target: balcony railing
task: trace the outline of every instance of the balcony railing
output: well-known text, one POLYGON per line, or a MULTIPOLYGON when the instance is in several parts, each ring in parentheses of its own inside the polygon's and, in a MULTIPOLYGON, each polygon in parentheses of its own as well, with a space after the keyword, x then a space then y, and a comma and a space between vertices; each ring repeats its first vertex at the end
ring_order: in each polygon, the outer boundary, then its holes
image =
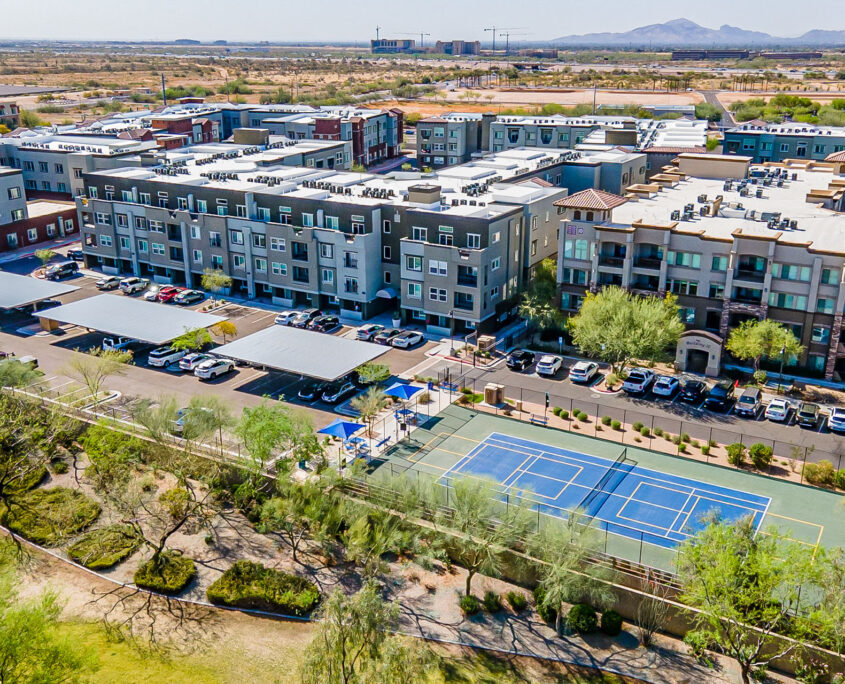
POLYGON ((747 292, 741 292, 737 291, 732 298, 732 301, 741 303, 760 304, 762 300, 762 292, 757 293, 747 292))
POLYGON ((648 256, 639 256, 634 261, 634 266, 638 268, 643 268, 655 270, 661 269, 662 259, 658 257, 648 256))
POLYGON ((742 280, 754 282, 763 282, 765 278, 765 271, 751 270, 738 268, 735 273, 735 278, 742 280))
POLYGON ((308 261, 308 251, 304 252, 292 252, 292 260, 303 261, 308 261))
POLYGON ((454 308, 464 310, 472 310, 474 307, 474 300, 457 299, 454 303, 454 308))
POLYGON ((477 287, 478 281, 477 276, 462 275, 458 275, 457 280, 457 284, 461 286, 472 287, 477 287))
POLYGON ((624 257, 621 257, 601 254, 599 257, 599 265, 603 266, 607 266, 615 268, 622 268, 624 264, 624 257))

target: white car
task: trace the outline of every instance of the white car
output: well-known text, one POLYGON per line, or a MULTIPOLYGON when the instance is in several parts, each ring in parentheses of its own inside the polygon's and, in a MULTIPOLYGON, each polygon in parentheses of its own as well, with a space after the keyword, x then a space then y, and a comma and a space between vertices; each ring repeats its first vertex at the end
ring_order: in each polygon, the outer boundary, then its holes
POLYGON ((375 335, 384 329, 384 325, 374 324, 365 324, 356 329, 356 339, 363 341, 372 341, 375 335))
POLYGON ((644 393, 654 381, 655 375, 653 371, 641 368, 635 368, 630 370, 622 386, 623 391, 627 393, 640 394, 644 393))
POLYGON ((424 338, 422 333, 414 331, 405 331, 394 337, 391 343, 392 346, 398 348, 410 348, 422 342, 424 338))
POLYGON ((791 407, 791 405, 787 400, 777 398, 770 401, 764 414, 766 419, 778 422, 783 422, 787 420, 791 407))
POLYGON ((276 316, 274 320, 275 324, 280 325, 291 325, 294 318, 298 315, 299 311, 294 311, 288 310, 280 313, 276 316))
POLYGON ((569 380, 575 383, 588 383, 595 377, 599 370, 598 364, 594 362, 581 361, 576 363, 569 371, 569 380))
POLYGON ((834 432, 845 432, 845 408, 834 407, 830 411, 827 423, 828 429, 834 432))
POLYGON ((108 337, 103 340, 102 345, 102 349, 105 351, 110 351, 125 350, 133 343, 133 339, 125 337, 108 337))
POLYGON ((553 376, 558 372, 562 365, 562 358, 554 355, 543 355, 540 359, 536 367, 536 371, 538 375, 549 376, 553 376))
POLYGON ((151 351, 148 356, 148 365, 155 367, 167 367, 181 360, 187 354, 187 350, 180 350, 174 349, 168 346, 163 346, 151 351))
POLYGON ((95 286, 100 290, 110 290, 118 288, 121 281, 121 277, 110 275, 108 276, 104 276, 95 282, 95 286))
POLYGON ((179 367, 184 371, 192 372, 202 363, 214 358, 207 354, 194 352, 196 353, 190 353, 183 357, 179 362, 179 367))
POLYGON ((194 370, 194 375, 201 379, 213 379, 225 374, 233 371, 235 367, 234 362, 228 359, 212 358, 198 365, 194 370))
POLYGON ((143 295, 144 300, 154 302, 158 301, 158 295, 161 289, 166 286, 162 285, 154 284, 145 291, 143 295))
POLYGON ((657 396, 668 397, 672 396, 679 389, 679 381, 675 376, 659 375, 656 379, 652 388, 652 393, 657 396))
POLYGON ((133 294, 144 291, 149 286, 149 280, 132 276, 124 279, 120 281, 119 286, 120 291, 124 294, 133 294))

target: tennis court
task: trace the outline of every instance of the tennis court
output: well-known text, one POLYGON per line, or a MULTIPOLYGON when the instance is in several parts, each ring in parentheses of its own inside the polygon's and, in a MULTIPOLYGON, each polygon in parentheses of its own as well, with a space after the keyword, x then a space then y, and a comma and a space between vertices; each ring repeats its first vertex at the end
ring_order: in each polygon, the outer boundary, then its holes
POLYGON ((771 500, 767 497, 640 467, 623 449, 617 459, 611 460, 535 441, 523 439, 500 433, 492 433, 440 477, 441 483, 450 484, 455 477, 469 476, 486 478, 498 483, 502 495, 519 498, 544 514, 566 518, 576 510, 583 520, 601 519, 609 531, 635 539, 643 538, 656 545, 672 548, 702 528, 705 515, 714 511, 722 520, 733 521, 750 515, 756 528, 761 524, 771 500))

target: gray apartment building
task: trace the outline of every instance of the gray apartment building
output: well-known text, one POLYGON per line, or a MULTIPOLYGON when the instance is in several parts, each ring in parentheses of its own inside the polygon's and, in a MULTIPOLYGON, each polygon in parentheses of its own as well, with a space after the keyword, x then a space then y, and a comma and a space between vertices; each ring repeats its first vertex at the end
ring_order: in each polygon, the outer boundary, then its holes
POLYGON ((458 177, 402 173, 380 176, 327 169, 279 167, 240 172, 220 160, 207 164, 166 165, 97 171, 84 174, 85 194, 77 199, 86 262, 108 272, 141 274, 157 281, 199 285, 199 277, 206 268, 219 268, 233 277, 235 289, 251 297, 265 297, 282 306, 309 305, 337 311, 350 318, 365 319, 385 310, 400 310, 403 317, 431 330, 491 330, 514 313, 518 294, 541 259, 556 254, 557 201, 567 194, 542 178, 553 171, 558 155, 541 151, 515 150, 498 160, 497 166, 475 167, 458 177))
MULTIPOLYGON (((845 177, 833 173, 831 165, 793 161, 783 164, 751 167, 748 157, 680 154, 677 173, 659 174, 649 185, 629 188, 625 197, 588 189, 557 202, 562 212, 558 249, 558 276, 562 310, 576 312, 586 292, 614 284, 642 294, 677 294, 684 321, 690 329, 705 331, 722 345, 731 328, 750 317, 775 319, 792 328, 807 350, 800 358, 786 360, 791 372, 840 380, 845 379, 845 347, 840 345, 845 301, 845 177)), ((703 370, 701 359, 692 358, 690 369, 703 370)))
POLYGON ((725 132, 723 147, 725 153, 751 157, 754 163, 777 162, 789 159, 824 160, 828 155, 845 150, 845 127, 829 127, 797 122, 769 123, 758 121, 749 121, 741 124, 725 132))
POLYGON ((23 220, 27 217, 26 194, 21 170, 0 165, 0 226, 23 220))
POLYGON ((417 140, 417 158, 420 165, 436 169, 465 163, 471 160, 474 154, 489 149, 485 143, 483 121, 490 121, 490 116, 471 113, 450 113, 442 116, 424 118, 418 121, 416 126, 417 140))

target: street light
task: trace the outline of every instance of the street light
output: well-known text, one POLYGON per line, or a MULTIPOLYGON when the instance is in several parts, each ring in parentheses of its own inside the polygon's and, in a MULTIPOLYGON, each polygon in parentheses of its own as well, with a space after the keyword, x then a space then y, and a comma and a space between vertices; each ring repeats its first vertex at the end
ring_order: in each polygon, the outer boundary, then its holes
POLYGON ((784 343, 781 350, 781 359, 779 376, 778 378, 777 393, 780 394, 781 388, 781 383, 783 371, 786 347, 784 343))
POLYGON ((450 310, 449 314, 450 320, 450 344, 451 346, 450 351, 450 355, 454 356, 455 352, 454 339, 454 310, 450 310))

